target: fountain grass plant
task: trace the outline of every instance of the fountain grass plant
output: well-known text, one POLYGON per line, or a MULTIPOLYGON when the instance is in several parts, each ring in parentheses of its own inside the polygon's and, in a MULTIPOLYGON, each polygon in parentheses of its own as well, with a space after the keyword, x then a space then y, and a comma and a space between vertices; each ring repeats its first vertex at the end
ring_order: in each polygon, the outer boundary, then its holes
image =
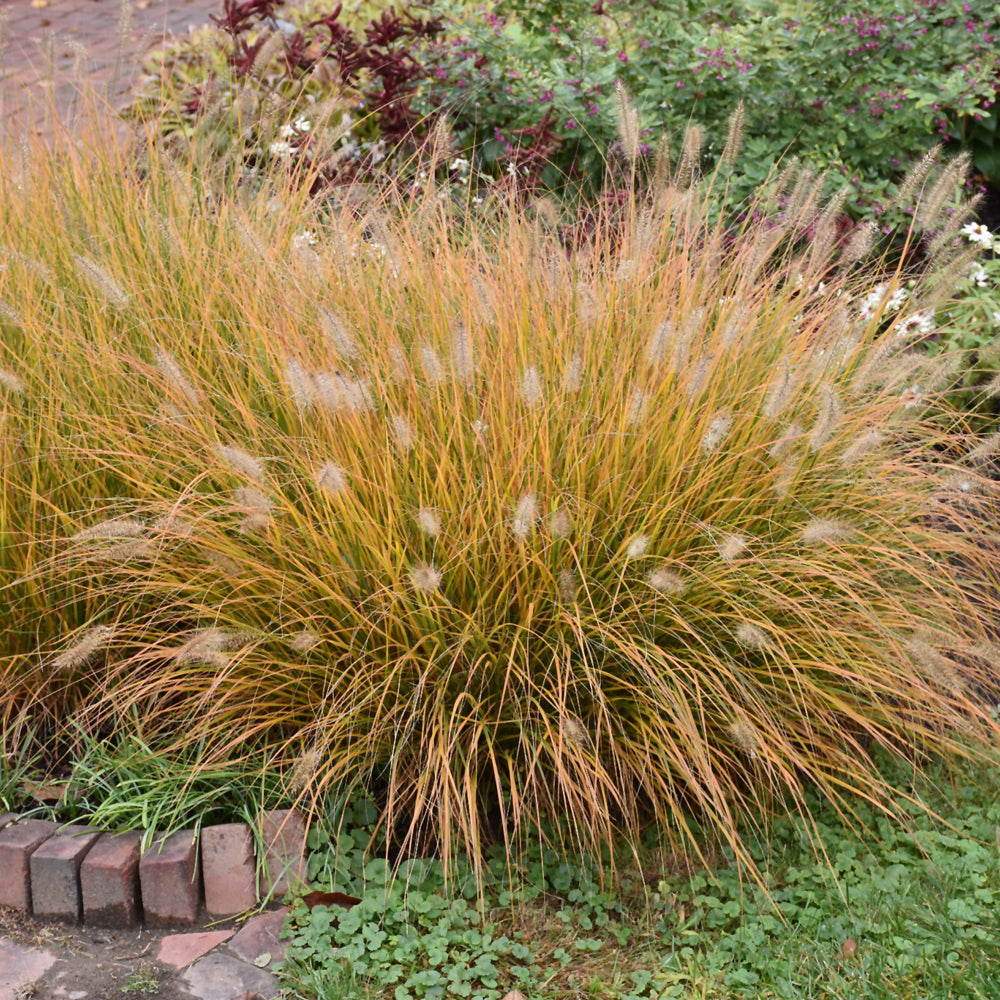
POLYGON ((919 761, 929 754, 974 756, 998 734, 980 696, 991 690, 996 663, 995 523, 983 513, 995 489, 979 470, 994 444, 974 446, 945 398, 953 363, 909 348, 964 252, 943 237, 924 276, 865 259, 868 232, 838 245, 834 217, 811 178, 779 177, 730 225, 723 177, 696 178, 697 142, 676 171, 630 191, 623 214, 568 251, 551 207, 527 211, 508 201, 456 231, 432 189, 419 204, 358 213, 308 201, 308 185, 276 174, 258 195, 200 198, 184 165, 151 153, 139 171, 129 149, 28 151, 21 170, 0 177, 3 228, 0 504, 4 601, 3 714, 57 735, 78 726, 99 737, 141 721, 143 739, 163 752, 198 743, 203 765, 278 768, 306 806, 354 786, 377 797, 383 827, 402 850, 470 851, 557 822, 578 848, 630 839, 654 821, 670 846, 697 855, 717 837, 751 865, 742 837, 816 788, 849 817, 860 800, 892 811, 894 790, 873 761, 875 748, 919 761))

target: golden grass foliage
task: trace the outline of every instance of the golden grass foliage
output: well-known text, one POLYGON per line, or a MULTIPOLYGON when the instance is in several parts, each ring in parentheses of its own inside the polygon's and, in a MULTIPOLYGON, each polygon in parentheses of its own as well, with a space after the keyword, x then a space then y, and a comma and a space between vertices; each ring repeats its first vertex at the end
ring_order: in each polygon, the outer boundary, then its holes
POLYGON ((385 824, 405 836, 474 848, 489 833, 514 838, 536 820, 561 816, 583 846, 638 832, 651 819, 675 846, 698 852, 707 830, 739 849, 741 828, 813 782, 847 809, 855 796, 886 804, 869 747, 968 753, 997 732, 976 696, 998 663, 988 625, 1000 618, 983 498, 995 492, 936 393, 948 373, 913 350, 890 324, 928 306, 918 281, 898 315, 885 312, 903 276, 889 272, 879 305, 861 310, 873 278, 795 240, 823 211, 814 194, 797 198, 800 209, 728 230, 710 220, 721 196, 702 185, 663 187, 633 205, 630 220, 574 255, 516 211, 464 229, 460 242, 428 202, 399 218, 354 217, 287 189, 256 198, 200 200, 182 168, 152 158, 140 177, 122 151, 88 155, 67 148, 60 158, 39 154, 3 175, 0 370, 0 581, 5 599, 2 711, 105 730, 136 716, 147 734, 210 742, 218 759, 252 757, 265 738, 281 746, 286 770, 305 797, 361 783, 382 797, 385 824), (307 228, 317 236, 307 255, 296 236, 307 228))

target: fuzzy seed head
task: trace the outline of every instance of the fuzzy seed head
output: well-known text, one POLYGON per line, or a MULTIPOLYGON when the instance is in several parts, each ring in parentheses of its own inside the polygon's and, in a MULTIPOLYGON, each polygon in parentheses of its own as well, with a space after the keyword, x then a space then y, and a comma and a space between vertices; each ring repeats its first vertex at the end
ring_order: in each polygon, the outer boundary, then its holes
POLYGON ((286 361, 285 372, 286 381, 292 398, 297 408, 301 411, 309 409, 316 400, 316 387, 311 377, 295 359, 290 358, 286 361))
POLYGON ((223 654, 232 647, 231 638, 224 630, 217 628, 208 628, 196 631, 174 654, 174 662, 179 665, 190 663, 204 663, 215 666, 224 667, 229 664, 229 658, 223 654))
POLYGON ((727 727, 729 735, 738 748, 750 759, 756 759, 760 745, 756 730, 747 720, 738 720, 727 727))
POLYGON ((216 456, 227 464, 236 472, 255 482, 260 483, 264 482, 267 474, 262 460, 252 456, 242 449, 232 446, 217 445, 214 449, 216 456))
POLYGON ((734 636, 738 644, 748 649, 765 649, 770 647, 771 643, 770 638, 764 630, 750 623, 741 623, 734 631, 734 636))
POLYGON ((974 449, 969 452, 968 458, 974 462, 980 462, 988 459, 1000 453, 1000 431, 997 431, 981 440, 979 444, 974 449))
POLYGON ((626 554, 629 559, 635 559, 640 557, 645 554, 648 548, 650 540, 648 535, 642 534, 636 534, 628 542, 626 546, 626 554))
POLYGON ((548 531, 551 537, 558 539, 567 537, 573 532, 573 522, 570 514, 565 505, 562 505, 551 513, 548 519, 548 531))
POLYGON ((327 462, 318 469, 315 474, 315 481, 318 488, 331 496, 335 496, 347 489, 349 484, 348 476, 342 468, 333 462, 327 462))
POLYGON ((543 380, 536 366, 527 366, 524 370, 522 377, 520 389, 522 397, 529 408, 534 408, 542 403, 544 398, 543 380))
POLYGON ((626 419, 628 426, 635 426, 641 423, 646 411, 647 403, 647 394, 641 389, 635 388, 630 395, 626 410, 626 419))
POLYGON ((831 387, 823 386, 822 397, 816 421, 811 432, 809 444, 811 452, 818 452, 831 437, 840 418, 841 410, 839 399, 831 387))
POLYGON ((579 585, 579 581, 576 573, 572 570, 564 569, 558 574, 558 592, 561 601, 565 603, 570 604, 575 602, 579 585))
POLYGON ((792 374, 787 366, 783 366, 777 378, 771 386, 767 394, 764 409, 764 415, 769 419, 775 418, 783 409, 791 397, 793 386, 792 374))
POLYGON ((803 435, 803 429, 801 423, 797 421, 793 421, 793 423, 788 426, 783 435, 772 444, 768 451, 769 456, 778 462, 785 457, 798 439, 803 435))
POLYGON ((560 720, 560 730, 565 739, 570 743, 578 747, 584 748, 590 746, 591 742, 589 734, 578 718, 568 714, 562 716, 560 720))
POLYGON ((251 534, 265 529, 270 523, 273 504, 269 498, 255 487, 245 486, 234 491, 233 498, 235 504, 245 512, 244 517, 239 529, 241 534, 251 534))
POLYGON ((924 640, 916 638, 907 642, 907 651, 918 670, 939 687, 953 695, 959 696, 964 693, 965 683, 950 661, 924 640))
POLYGON ((666 320, 658 325, 651 334, 647 346, 647 362, 651 365, 659 364, 665 357, 668 349, 673 340, 673 327, 670 321, 666 320))
POLYGON ((780 498, 785 497, 788 493, 795 481, 797 470, 797 464, 791 457, 780 462, 773 471, 771 487, 775 494, 780 498))
POLYGON ((846 263, 855 263, 867 257, 871 251, 874 245, 876 228, 874 222, 867 222, 858 226, 849 238, 843 252, 843 258, 846 263))
POLYGON ((595 322, 599 314, 597 297, 592 287, 584 282, 578 282, 575 286, 575 314, 582 324, 589 325, 595 322))
POLYGON ((394 441, 397 451, 402 455, 407 454, 413 447, 415 443, 415 434, 411 425, 406 419, 399 415, 396 415, 391 418, 391 422, 394 436, 394 441))
POLYGON ((843 521, 835 519, 822 519, 818 518, 810 521, 801 529, 800 538, 801 544, 810 545, 850 541, 856 534, 851 527, 843 521))
POLYGON ((475 374, 474 355, 471 334, 464 326, 460 325, 455 331, 452 338, 452 364, 457 378, 467 386, 472 384, 475 374))
POLYGON ((203 401, 203 394, 187 377, 175 359, 169 353, 156 348, 153 352, 154 363, 165 379, 174 389, 181 396, 190 404, 197 406, 203 401))
POLYGON ((426 593, 432 593, 438 590, 440 586, 442 575, 432 564, 418 564, 410 573, 411 582, 416 590, 426 593))
POLYGON ((426 537, 435 538, 440 535, 441 529, 441 523, 439 515, 437 511, 428 507, 421 507, 418 512, 416 518, 419 529, 426 537))
POLYGON ((147 534, 148 526, 143 522, 133 518, 122 517, 108 519, 87 527, 76 533, 73 537, 73 541, 90 541, 111 539, 136 538, 142 538, 147 534))
POLYGON ((356 339, 347 322, 330 309, 320 305, 319 316, 322 330, 326 338, 330 343, 339 357, 346 361, 354 360, 360 354, 356 339))
POLYGON ((728 414, 720 413, 713 417, 701 441, 701 450, 706 454, 711 454, 717 450, 729 432, 732 424, 732 419, 728 414))
POLYGON ((426 377, 429 383, 436 385, 443 383, 446 379, 445 369, 435 349, 430 344, 424 343, 420 346, 421 363, 426 377))
POLYGON ((91 662, 110 640, 114 630, 109 626, 97 626, 88 630, 77 642, 53 659, 52 667, 57 670, 72 670, 86 665, 91 662))
POLYGON ((583 374, 583 358, 578 352, 569 359, 563 380, 563 388, 564 392, 571 395, 579 392, 582 388, 583 374))
POLYGON ((728 122, 726 139, 720 159, 720 166, 725 169, 731 169, 739 155, 743 142, 746 120, 745 103, 741 100, 732 113, 728 122))
POLYGON ((739 533, 732 533, 723 538, 719 544, 719 551, 721 556, 726 563, 732 564, 740 558, 748 551, 749 545, 747 537, 739 533))
POLYGON ((307 787, 316 774, 325 755, 323 748, 315 745, 307 751, 297 760, 288 780, 289 790, 294 793, 300 792, 307 787))
POLYGON ((12 325, 19 326, 23 325, 23 319, 20 313, 7 303, 0 300, 0 319, 12 325))
POLYGON ((693 402, 705 389, 708 383, 714 360, 714 355, 707 355, 700 358, 691 369, 685 388, 685 394, 689 401, 693 402))
POLYGON ((616 79, 614 84, 615 92, 615 114, 619 141, 629 163, 634 163, 637 159, 640 142, 640 124, 638 111, 620 79, 616 79))
POLYGON ((851 466, 878 448, 883 439, 882 433, 873 429, 868 431, 845 449, 840 458, 840 464, 844 466, 851 466))
POLYGON ((116 283, 107 270, 91 258, 85 255, 76 254, 74 258, 78 272, 89 283, 103 296, 108 303, 118 308, 125 308, 129 302, 129 297, 123 289, 116 283))
POLYGON ((646 579, 647 584, 656 592, 667 595, 680 595, 684 590, 686 585, 684 579, 677 572, 661 567, 648 572, 646 579))
POLYGON ((532 533, 537 515, 536 496, 529 492, 522 495, 515 510, 511 525, 511 530, 518 539, 524 540, 532 533))
POLYGON ((291 638, 289 644, 291 649, 297 652, 304 653, 310 651, 318 645, 320 638, 317 633, 309 629, 303 629, 294 634, 291 638))
POLYGON ((12 393, 19 395, 24 393, 28 387, 25 381, 12 371, 4 368, 0 368, 0 386, 12 393))

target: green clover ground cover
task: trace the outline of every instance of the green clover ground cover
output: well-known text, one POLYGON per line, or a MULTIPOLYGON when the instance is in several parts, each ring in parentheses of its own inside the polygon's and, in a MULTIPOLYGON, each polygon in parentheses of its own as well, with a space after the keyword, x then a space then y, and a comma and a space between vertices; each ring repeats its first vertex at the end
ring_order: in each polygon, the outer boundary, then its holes
POLYGON ((753 850, 767 887, 749 885, 724 850, 713 870, 676 871, 664 855, 651 853, 622 877, 615 892, 603 887, 596 859, 570 859, 538 846, 511 872, 497 856, 485 896, 479 897, 471 870, 460 866, 446 885, 439 861, 411 859, 396 869, 364 852, 368 833, 314 834, 311 874, 314 886, 362 898, 352 909, 295 906, 284 976, 308 1000, 345 996, 411 998, 502 997, 512 988, 539 1000, 570 998, 772 998, 776 1000, 995 997, 1000 948, 995 912, 1000 889, 1000 793, 994 775, 971 769, 955 776, 936 766, 927 779, 896 773, 909 821, 901 826, 876 813, 867 818, 868 835, 850 830, 831 809, 814 800, 809 818, 780 819, 755 839, 753 850))

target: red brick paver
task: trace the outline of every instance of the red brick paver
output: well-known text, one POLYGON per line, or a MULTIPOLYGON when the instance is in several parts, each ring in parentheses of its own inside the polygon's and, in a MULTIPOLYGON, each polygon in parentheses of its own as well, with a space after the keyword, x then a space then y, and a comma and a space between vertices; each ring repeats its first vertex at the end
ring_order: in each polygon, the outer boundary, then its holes
POLYGON ((271 810, 261 815, 261 838, 266 850, 265 859, 266 877, 264 890, 273 889, 278 896, 303 884, 306 876, 306 846, 307 824, 304 816, 297 810, 271 810))
POLYGON ((255 874, 256 868, 252 832, 246 824, 235 823, 204 827, 201 833, 202 865, 206 911, 213 916, 233 915, 253 908, 257 901, 255 874))
POLYGON ((0 905, 30 911, 31 903, 30 856, 39 846, 56 832, 58 824, 48 821, 28 819, 6 826, 0 833, 0 905))
POLYGON ((162 939, 156 957, 157 961, 177 969, 184 968, 216 947, 230 939, 235 933, 231 930, 220 930, 168 935, 162 939))
POLYGON ((30 859, 32 910, 36 917, 78 923, 82 916, 82 899, 80 885, 80 869, 83 858, 101 835, 99 831, 84 826, 70 825, 62 828, 33 852, 30 859))
POLYGON ((196 923, 201 899, 201 872, 197 854, 197 840, 192 830, 179 832, 155 841, 141 859, 139 866, 140 890, 146 924, 159 927, 192 926, 196 923))
POLYGON ((80 872, 84 919, 88 925, 124 929, 135 926, 140 917, 138 870, 141 836, 137 831, 116 836, 105 833, 83 859, 80 872))
POLYGON ((43 135, 54 128, 56 120, 72 129, 84 107, 79 95, 81 83, 91 85, 112 109, 120 106, 137 77, 142 56, 170 36, 180 36, 211 23, 209 15, 221 13, 222 0, 132 0, 125 34, 121 33, 122 0, 19 0, 6 6, 0 1, 0 17, 6 17, 6 48, 0 57, 0 120, 16 135, 30 130, 43 135))

